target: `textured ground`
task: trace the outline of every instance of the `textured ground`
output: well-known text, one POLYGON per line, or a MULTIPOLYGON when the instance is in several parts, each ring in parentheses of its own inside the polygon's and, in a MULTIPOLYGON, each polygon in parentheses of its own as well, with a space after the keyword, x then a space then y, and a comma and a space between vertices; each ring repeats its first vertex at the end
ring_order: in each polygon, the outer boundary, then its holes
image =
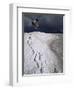
POLYGON ((63 71, 63 38, 62 34, 54 34, 48 33, 36 32, 33 32, 29 33, 24 33, 24 74, 40 74, 44 73, 42 74, 47 73, 62 73, 63 71))

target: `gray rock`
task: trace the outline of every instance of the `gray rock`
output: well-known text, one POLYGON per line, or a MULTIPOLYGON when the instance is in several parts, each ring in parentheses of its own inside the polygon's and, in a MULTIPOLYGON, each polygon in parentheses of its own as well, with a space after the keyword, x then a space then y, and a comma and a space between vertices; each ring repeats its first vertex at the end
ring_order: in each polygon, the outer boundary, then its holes
POLYGON ((43 33, 41 32, 32 32, 30 33, 24 33, 24 74, 38 74, 53 73, 62 73, 63 71, 63 35, 61 34, 43 33))

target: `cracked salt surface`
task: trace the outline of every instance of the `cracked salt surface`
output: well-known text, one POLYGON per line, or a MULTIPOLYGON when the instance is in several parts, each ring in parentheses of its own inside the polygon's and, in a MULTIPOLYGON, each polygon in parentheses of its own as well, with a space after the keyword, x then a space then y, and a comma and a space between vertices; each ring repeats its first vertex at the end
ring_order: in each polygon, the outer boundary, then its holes
POLYGON ((36 32, 33 32, 29 33, 24 33, 24 74, 42 74, 46 73, 44 74, 49 73, 62 73, 63 71, 63 38, 62 34, 56 34, 48 33, 36 32))

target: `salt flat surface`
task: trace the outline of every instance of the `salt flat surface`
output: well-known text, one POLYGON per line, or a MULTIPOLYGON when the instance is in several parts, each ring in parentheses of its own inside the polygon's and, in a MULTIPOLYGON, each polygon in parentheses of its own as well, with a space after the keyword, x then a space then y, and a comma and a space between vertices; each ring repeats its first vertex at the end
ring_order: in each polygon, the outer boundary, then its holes
POLYGON ((24 74, 37 74, 52 73, 62 73, 63 71, 63 38, 62 34, 47 33, 37 32, 32 32, 30 33, 24 33, 24 74))

